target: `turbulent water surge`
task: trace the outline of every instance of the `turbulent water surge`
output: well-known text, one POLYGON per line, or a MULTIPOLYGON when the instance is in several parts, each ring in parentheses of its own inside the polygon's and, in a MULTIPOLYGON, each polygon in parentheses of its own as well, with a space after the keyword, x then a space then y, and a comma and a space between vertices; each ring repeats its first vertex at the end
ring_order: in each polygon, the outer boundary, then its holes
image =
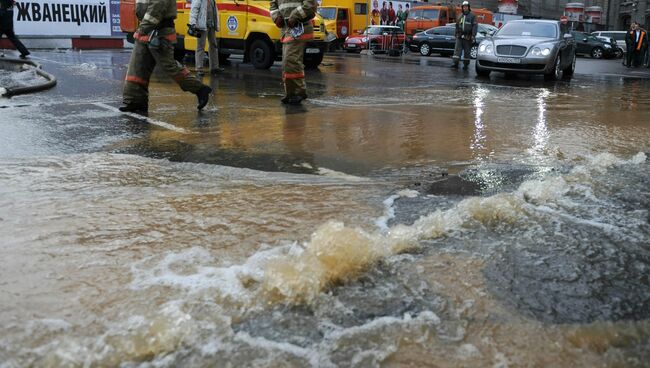
MULTIPOLYGON (((164 78, 152 78, 149 117, 128 116, 117 112, 129 52, 35 52, 32 56, 59 78, 57 87, 41 94, 0 100, 0 368, 37 367, 647 367, 650 360, 650 93, 650 83, 633 69, 620 76, 590 74, 580 66, 573 79, 547 83, 541 78, 473 78, 473 72, 449 71, 448 60, 409 55, 404 59, 332 54, 319 69, 306 72, 311 97, 300 109, 280 106, 280 71, 259 71, 234 59, 224 73, 203 79, 215 90, 207 109, 197 113, 195 97, 164 78)), ((24 83, 31 76, 25 72, 0 76, 0 83, 24 83)), ((581 64, 611 62, 581 59, 581 64)))
POLYGON ((521 171, 516 175, 492 166, 477 166, 460 177, 486 177, 483 193, 470 196, 434 195, 435 187, 397 191, 383 180, 269 173, 196 164, 178 164, 126 155, 90 154, 48 159, 1 160, 0 230, 2 238, 0 359, 2 368, 25 366, 111 366, 115 365, 188 366, 404 366, 547 365, 644 366, 650 356, 650 312, 649 251, 650 170, 644 152, 624 159, 607 153, 559 164, 553 169, 521 171), (513 185, 490 191, 485 185, 501 174, 513 185))

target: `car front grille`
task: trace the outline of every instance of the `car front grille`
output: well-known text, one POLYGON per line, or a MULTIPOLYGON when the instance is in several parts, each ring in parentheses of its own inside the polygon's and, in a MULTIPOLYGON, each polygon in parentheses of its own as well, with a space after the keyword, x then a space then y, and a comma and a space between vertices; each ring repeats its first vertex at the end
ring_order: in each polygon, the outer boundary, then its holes
POLYGON ((547 66, 544 64, 516 64, 502 63, 494 62, 483 60, 481 60, 480 63, 481 66, 508 69, 515 70, 513 69, 520 70, 544 70, 547 66))
POLYGON ((523 46, 511 45, 501 45, 497 46, 497 52, 499 55, 516 56, 522 56, 526 53, 527 48, 523 46))

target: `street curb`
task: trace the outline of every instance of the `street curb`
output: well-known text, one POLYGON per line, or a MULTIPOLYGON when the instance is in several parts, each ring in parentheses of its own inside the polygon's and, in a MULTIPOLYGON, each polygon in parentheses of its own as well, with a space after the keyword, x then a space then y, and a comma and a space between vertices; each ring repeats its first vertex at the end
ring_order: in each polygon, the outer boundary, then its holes
POLYGON ((0 96, 5 97, 10 97, 18 95, 37 92, 53 88, 57 83, 57 79, 52 75, 43 70, 40 64, 30 60, 18 59, 2 57, 0 60, 0 69, 13 70, 19 69, 20 70, 25 68, 25 65, 29 65, 34 68, 36 73, 48 81, 39 85, 22 87, 6 88, 4 92, 0 90, 0 96), (9 64, 10 68, 5 67, 9 64), (22 66, 18 66, 18 64, 22 64, 22 66))

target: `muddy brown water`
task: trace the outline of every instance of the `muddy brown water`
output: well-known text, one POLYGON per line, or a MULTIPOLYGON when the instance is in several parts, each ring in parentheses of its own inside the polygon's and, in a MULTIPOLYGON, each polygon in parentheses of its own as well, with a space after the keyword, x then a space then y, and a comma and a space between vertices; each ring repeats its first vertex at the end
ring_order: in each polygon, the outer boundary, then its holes
MULTIPOLYGON (((183 133, 116 114, 91 97, 65 105, 46 94, 42 105, 2 110, 4 130, 23 129, 19 139, 1 138, 0 178, 0 368, 31 366, 315 366, 393 367, 538 366, 643 367, 650 361, 650 283, 649 166, 645 153, 650 152, 650 81, 579 76, 571 82, 546 83, 534 78, 525 80, 456 78, 448 70, 431 69, 440 75, 395 79, 395 65, 352 59, 335 60, 309 77, 312 96, 305 108, 288 110, 277 105, 278 80, 240 69, 211 82, 219 89, 205 115, 193 111, 194 100, 168 84, 154 83, 151 119, 182 129, 183 133)), ((405 64, 397 71, 414 74, 420 66, 405 64)), ((26 96, 15 103, 32 103, 26 96)))

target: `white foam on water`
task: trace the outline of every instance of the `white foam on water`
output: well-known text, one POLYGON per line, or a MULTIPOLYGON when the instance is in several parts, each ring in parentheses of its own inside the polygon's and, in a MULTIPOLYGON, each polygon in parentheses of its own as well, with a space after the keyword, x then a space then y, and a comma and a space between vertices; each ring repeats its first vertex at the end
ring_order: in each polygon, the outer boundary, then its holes
POLYGON ((394 204, 397 199, 404 197, 410 198, 414 198, 418 196, 419 192, 412 190, 402 190, 397 193, 389 197, 383 202, 384 206, 384 214, 374 221, 378 228, 383 231, 388 231, 388 222, 395 217, 395 211, 394 204))
POLYGON ((191 316, 183 311, 181 301, 171 301, 153 310, 151 314, 146 316, 132 315, 119 322, 109 326, 106 332, 97 337, 81 338, 70 336, 60 339, 55 339, 33 351, 43 359, 38 363, 47 366, 118 366, 127 362, 135 362, 147 360, 154 356, 163 356, 175 351, 191 336, 195 336, 198 326, 191 316))
POLYGON ((323 361, 320 353, 316 350, 301 347, 288 343, 282 342, 278 342, 261 337, 254 337, 247 333, 243 332, 239 332, 235 337, 235 341, 239 341, 258 348, 264 351, 276 351, 288 353, 293 356, 302 358, 309 362, 310 366, 315 367, 336 367, 331 362, 323 361))
MULTIPOLYGON (((397 254, 419 247, 421 240, 433 239, 482 227, 501 227, 516 226, 537 221, 541 212, 553 214, 563 206, 572 204, 567 196, 575 185, 585 185, 584 175, 591 172, 598 172, 614 165, 633 164, 645 162, 645 154, 640 154, 627 161, 608 154, 601 154, 587 161, 585 165, 576 167, 568 174, 527 181, 521 184, 518 189, 510 193, 501 193, 488 197, 469 197, 457 203, 454 207, 444 210, 438 210, 421 217, 411 225, 400 224, 389 228, 385 225, 394 214, 393 206, 396 198, 414 196, 414 192, 407 191, 396 194, 385 200, 385 214, 377 220, 378 231, 371 231, 345 226, 342 222, 331 221, 322 225, 313 232, 310 239, 302 244, 293 244, 259 252, 250 257, 244 264, 221 268, 212 267, 200 262, 194 275, 181 276, 168 273, 171 265, 176 259, 177 255, 166 256, 160 267, 136 275, 134 286, 145 287, 161 284, 200 289, 218 285, 220 292, 232 298, 242 298, 249 302, 260 296, 269 302, 310 303, 322 291, 335 283, 344 282, 355 277, 376 261, 397 254)), ((581 219, 571 214, 562 214, 570 220, 616 232, 616 227, 591 219, 581 219)), ((199 259, 208 257, 204 252, 195 250, 196 255, 186 254, 181 256, 199 259)))
POLYGON ((361 177, 356 176, 333 170, 325 168, 320 167, 317 171, 318 175, 330 177, 343 179, 347 181, 353 181, 358 182, 363 181, 367 181, 368 179, 361 177))

